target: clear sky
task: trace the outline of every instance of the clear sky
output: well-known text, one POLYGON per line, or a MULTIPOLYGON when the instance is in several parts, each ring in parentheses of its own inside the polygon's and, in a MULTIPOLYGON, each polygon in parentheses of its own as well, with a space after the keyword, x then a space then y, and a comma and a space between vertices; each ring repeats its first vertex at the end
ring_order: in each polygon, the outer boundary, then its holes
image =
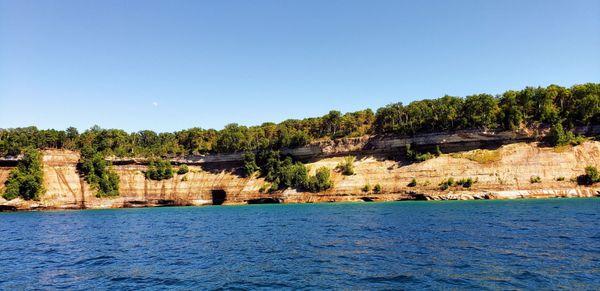
POLYGON ((227 1, 176 1, 0 0, 0 128, 34 125, 43 128, 63 129, 69 126, 85 129, 95 124, 108 128, 121 128, 131 132, 143 129, 170 131, 192 127, 215 128, 234 122, 245 125, 322 115, 334 108, 343 112, 379 107, 394 102, 437 97, 447 94, 462 96, 475 93, 497 93, 526 86, 565 85, 600 81, 600 1, 323 1, 227 1))

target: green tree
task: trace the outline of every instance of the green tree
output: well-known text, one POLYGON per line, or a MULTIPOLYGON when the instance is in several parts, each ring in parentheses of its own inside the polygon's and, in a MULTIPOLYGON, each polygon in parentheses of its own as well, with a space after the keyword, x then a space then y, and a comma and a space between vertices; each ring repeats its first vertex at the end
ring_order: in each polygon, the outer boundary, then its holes
POLYGON ((260 169, 256 163, 255 154, 252 152, 245 152, 242 157, 243 161, 242 174, 245 177, 249 177, 254 173, 260 169))
POLYGON ((570 141, 572 138, 572 133, 568 132, 565 132, 561 123, 557 123, 551 127, 549 132, 548 133, 545 138, 548 143, 549 144, 553 146, 560 146, 567 145, 570 141))
POLYGON ((500 117, 502 125, 505 129, 514 130, 518 129, 523 121, 523 116, 522 107, 518 103, 517 96, 517 92, 513 91, 506 91, 502 96, 500 103, 500 107, 501 115, 500 117))
POLYGON ((97 190, 96 197, 104 197, 119 196, 119 177, 111 167, 110 163, 106 161, 105 157, 102 153, 90 151, 86 153, 82 153, 79 168, 80 171, 84 176, 85 181, 89 183, 93 189, 97 190))
POLYGON ((158 180, 158 181, 166 179, 171 179, 173 176, 173 171, 171 163, 169 161, 160 159, 154 159, 149 162, 147 169, 145 173, 145 178, 153 180, 158 180))
POLYGON ((179 175, 183 175, 189 172, 189 169, 187 165, 185 164, 183 164, 179 166, 177 173, 179 175))
POLYGON ((498 104, 498 100, 491 95, 487 94, 470 95, 466 97, 463 108, 463 123, 465 128, 479 128, 492 129, 497 126, 497 115, 499 111, 498 104))
POLYGON ((306 189, 312 192, 320 192, 328 189, 332 187, 333 185, 330 179, 330 170, 326 167, 322 167, 317 170, 315 176, 311 176, 308 180, 306 189))
POLYGON ((38 200, 45 190, 43 184, 42 158, 40 153, 38 150, 31 148, 27 148, 24 152, 23 158, 19 160, 16 168, 11 171, 8 178, 5 183, 5 189, 3 195, 4 199, 11 200, 18 197, 20 197, 26 200, 38 200))

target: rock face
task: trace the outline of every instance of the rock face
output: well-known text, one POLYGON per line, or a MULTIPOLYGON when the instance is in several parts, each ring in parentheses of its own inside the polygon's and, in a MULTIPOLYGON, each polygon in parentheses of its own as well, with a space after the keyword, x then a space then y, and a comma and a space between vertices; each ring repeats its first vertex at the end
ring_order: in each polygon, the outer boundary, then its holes
MULTIPOLYGON (((517 143, 505 145, 493 150, 477 150, 457 152, 440 156, 420 163, 409 163, 398 158, 394 150, 382 151, 360 151, 355 144, 320 149, 322 158, 314 158, 306 164, 313 174, 316 168, 324 166, 332 169, 333 188, 319 193, 298 192, 292 189, 270 194, 258 191, 266 183, 261 177, 243 178, 235 173, 235 167, 225 163, 220 167, 214 162, 211 167, 192 165, 186 175, 175 175, 171 180, 155 181, 145 179, 143 171, 147 168, 143 164, 131 163, 118 164, 113 167, 120 177, 120 196, 115 198, 97 198, 94 191, 76 171, 79 153, 62 150, 47 150, 43 152, 45 193, 39 201, 26 201, 15 199, 10 201, 0 200, 0 210, 31 209, 104 208, 185 205, 241 204, 250 203, 299 203, 353 201, 436 200, 502 199, 562 197, 592 197, 600 195, 600 187, 582 187, 569 180, 584 173, 584 168, 590 164, 600 168, 600 142, 587 142, 576 147, 552 148, 542 147, 535 143, 517 143), (344 159, 344 153, 356 156, 355 175, 345 176, 334 170, 338 163, 344 159), (442 192, 437 184, 449 178, 456 179, 471 178, 477 181, 470 188, 452 187, 442 192), (367 184, 371 186, 381 185, 381 193, 363 192, 363 187, 367 184), (531 176, 540 176, 541 183, 530 183, 531 176), (418 186, 408 187, 409 183, 415 177, 418 186), (326 156, 322 151, 330 151, 326 156)), ((11 170, 11 166, 1 166, 0 171, 0 192, 11 170)))

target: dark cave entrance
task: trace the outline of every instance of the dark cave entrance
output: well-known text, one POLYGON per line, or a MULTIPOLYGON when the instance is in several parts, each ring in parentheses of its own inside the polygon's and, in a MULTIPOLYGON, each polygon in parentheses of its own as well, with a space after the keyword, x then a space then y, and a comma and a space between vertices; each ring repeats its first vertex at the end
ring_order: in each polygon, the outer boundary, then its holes
POLYGON ((212 197, 212 204, 215 205, 221 205, 225 202, 226 198, 226 192, 223 190, 213 190, 211 191, 212 197))

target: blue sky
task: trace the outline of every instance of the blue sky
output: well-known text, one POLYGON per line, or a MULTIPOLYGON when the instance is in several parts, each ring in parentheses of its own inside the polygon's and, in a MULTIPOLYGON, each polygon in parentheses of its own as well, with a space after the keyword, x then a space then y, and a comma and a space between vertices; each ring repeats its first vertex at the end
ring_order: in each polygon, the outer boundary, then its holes
POLYGON ((34 125, 43 128, 63 129, 69 126, 85 129, 93 125, 135 131, 143 129, 170 131, 192 127, 219 128, 228 123, 255 125, 263 122, 323 115, 333 108, 344 112, 379 107, 394 102, 437 97, 447 94, 462 96, 482 92, 497 93, 526 86, 565 85, 600 81, 600 1, 287 1, 283 0, 263 1, 58 1, 0 0, 0 128, 34 125))

